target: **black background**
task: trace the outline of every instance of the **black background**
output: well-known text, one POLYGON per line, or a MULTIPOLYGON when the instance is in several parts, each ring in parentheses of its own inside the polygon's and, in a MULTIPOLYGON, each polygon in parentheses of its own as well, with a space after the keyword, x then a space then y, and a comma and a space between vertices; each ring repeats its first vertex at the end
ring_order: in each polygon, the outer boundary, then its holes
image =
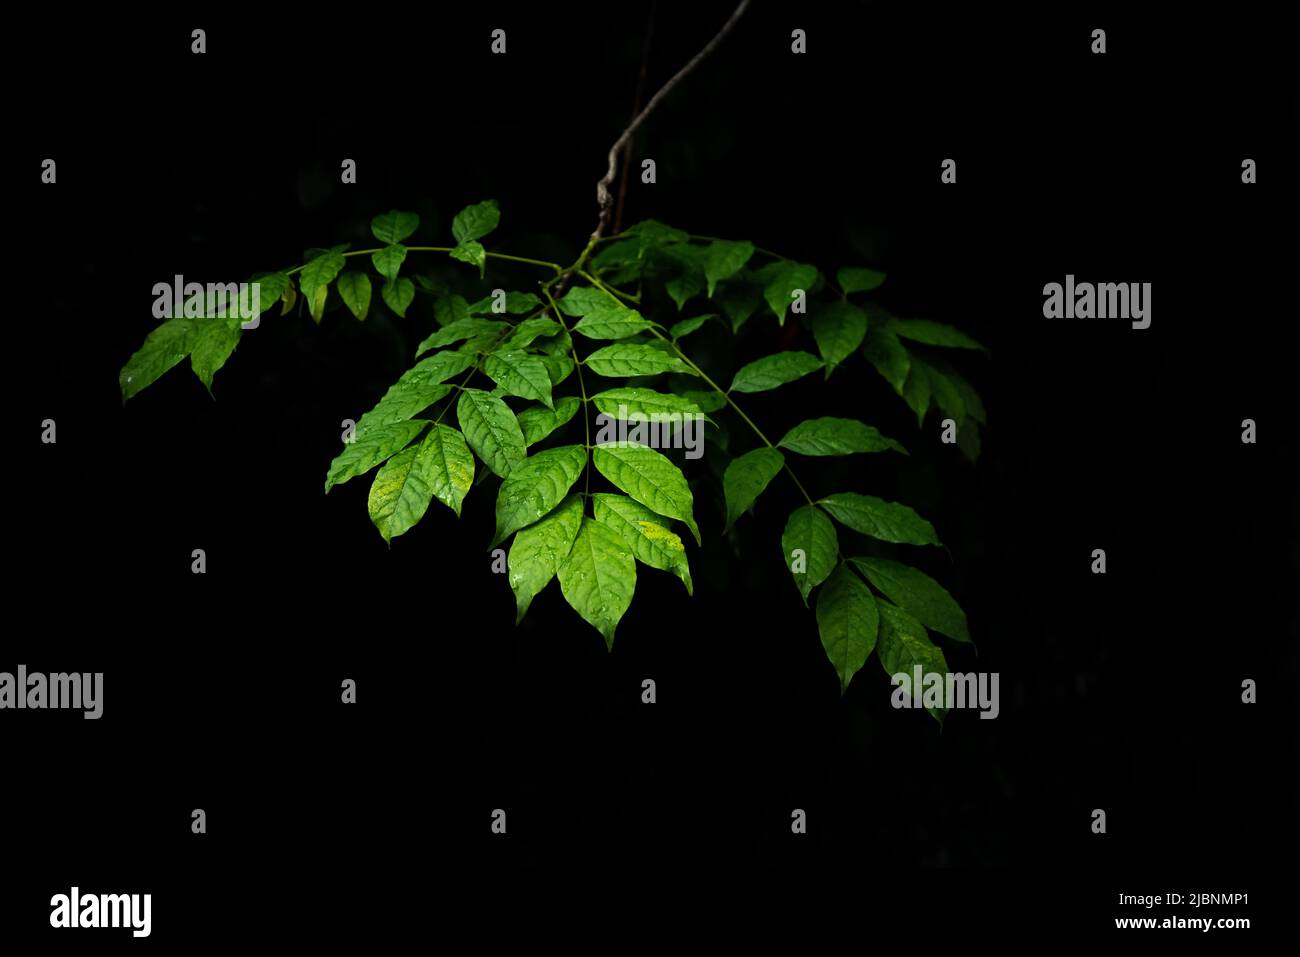
MULTIPOLYGON (((382 943, 465 923, 484 939, 508 932, 519 904, 556 899, 555 920, 624 902, 653 924, 691 906, 731 920, 755 904, 745 887, 811 894, 810 923, 908 935, 949 923, 978 941, 1044 923, 1054 934, 1115 933, 1112 917, 1200 913, 1118 908, 1117 893, 1250 891, 1250 906, 1226 911, 1264 923, 1293 859, 1296 524, 1290 156, 1281 143, 1296 114, 1282 82, 1281 31, 1264 19, 1143 21, 1107 10, 906 15, 882 4, 759 4, 637 134, 634 156, 657 159, 657 184, 629 183, 624 225, 649 216, 696 233, 742 238, 827 269, 862 262, 890 273, 879 299, 898 314, 951 322, 990 345, 991 355, 960 362, 990 410, 983 457, 975 468, 916 421, 864 362, 836 376, 753 397, 752 414, 780 435, 815 401, 865 418, 913 450, 906 462, 853 461, 822 474, 814 495, 852 487, 911 504, 932 520, 951 551, 906 557, 945 582, 967 611, 978 650, 945 644, 952 669, 1001 673, 1001 717, 955 713, 945 725, 888 707, 888 678, 871 662, 844 697, 776 550, 796 494, 778 480, 729 542, 709 479, 695 491, 704 540, 693 599, 669 576, 644 570, 612 655, 551 586, 517 629, 506 580, 490 573, 491 487, 471 493, 461 521, 439 506, 389 550, 365 517, 366 479, 320 494, 343 420, 369 409, 435 324, 426 296, 401 321, 376 306, 368 322, 267 318, 215 379, 215 403, 187 369, 174 370, 122 409, 116 373, 153 325, 151 285, 172 277, 221 282, 298 263, 304 247, 368 243, 369 217, 391 208, 419 210, 421 244, 446 244, 456 210, 493 196, 503 211, 490 248, 569 263, 595 224, 594 184, 632 109, 650 3, 593 6, 180 15, 32 23, 16 37, 8 179, 16 193, 5 397, 12 419, 9 609, 0 670, 105 672, 104 718, 30 711, 3 713, 4 934, 82 946, 150 946, 121 931, 48 933, 49 896, 69 890, 153 893, 153 947, 268 938, 382 943), (1042 319, 1042 285, 1069 274, 1088 281, 1152 282, 1153 325, 1042 319), (358 161, 357 186, 337 182, 342 157, 358 161), (1260 704, 1239 703, 1244 677, 1260 682, 1260 704), (508 810, 508 835, 489 834, 491 809, 508 810), (358 681, 358 705, 339 704, 341 679, 358 681), (958 184, 938 183, 943 158, 958 159, 958 184), (1108 575, 1089 573, 1092 548, 1107 549, 1108 575), (1108 29, 1108 53, 1088 52, 1093 27, 1108 29), (58 184, 38 183, 44 157, 57 158, 58 184), (808 54, 789 53, 792 28, 808 30, 808 54), (194 26, 207 29, 207 55, 188 52, 194 26), (1239 442, 1244 417, 1258 421, 1259 445, 1239 442), (508 55, 488 53, 495 27, 507 29, 508 55), (808 834, 789 833, 794 807, 808 810, 808 834), (640 704, 641 678, 657 680, 658 703, 640 704), (58 421, 58 444, 39 443, 42 419, 58 421), (208 574, 190 574, 191 549, 206 549, 208 574), (1259 184, 1240 183, 1245 156, 1259 163, 1259 184), (1108 834, 1090 833, 1092 808, 1107 810, 1108 834), (208 834, 189 833, 194 807, 207 810, 208 834)), ((657 3, 646 70, 653 91, 717 30, 730 5, 657 3)), ((750 357, 783 347, 779 330, 754 319, 741 340, 750 357)), ((519 265, 468 289, 528 288, 537 271, 519 265)))

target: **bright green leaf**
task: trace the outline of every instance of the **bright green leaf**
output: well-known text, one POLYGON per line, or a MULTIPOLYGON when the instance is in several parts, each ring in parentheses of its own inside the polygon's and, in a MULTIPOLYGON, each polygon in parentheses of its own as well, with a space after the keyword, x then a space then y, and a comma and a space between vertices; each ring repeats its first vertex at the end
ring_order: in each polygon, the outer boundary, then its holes
POLYGON ((648 566, 673 573, 681 579, 689 594, 694 594, 687 556, 681 538, 670 530, 668 520, 628 497, 609 493, 598 493, 592 496, 595 520, 617 532, 636 558, 648 566))
MULTIPOLYGON (((888 602, 880 601, 878 607, 880 615, 877 655, 889 676, 906 675, 912 692, 910 696, 922 703, 927 676, 937 674, 945 686, 948 667, 941 650, 932 643, 924 627, 915 618, 888 602), (917 666, 921 668, 921 687, 914 686, 917 666)), ((946 712, 946 706, 927 707, 930 714, 942 725, 946 712)))
POLYGON ((635 561, 624 540, 612 529, 585 516, 576 539, 568 555, 561 564, 557 573, 563 595, 580 616, 599 631, 605 638, 608 649, 612 650, 617 624, 630 605, 635 590, 636 578, 635 561))
POLYGON ((192 351, 198 331, 198 324, 204 320, 172 319, 163 323, 150 332, 141 348, 129 358, 119 374, 119 383, 124 403, 186 357, 192 351))
POLYGON ((599 375, 607 377, 626 377, 652 375, 668 372, 678 372, 693 375, 692 369, 679 358, 649 344, 617 343, 594 351, 584 361, 584 365, 599 375))
POLYGON ((372 296, 372 289, 369 277, 363 273, 357 272, 343 272, 338 278, 336 285, 340 296, 349 309, 358 320, 366 320, 372 296))
POLYGON ((407 248, 400 244, 392 244, 382 249, 377 251, 371 255, 372 262, 377 272, 389 280, 395 280, 407 255, 407 248))
POLYGON ((665 455, 646 446, 628 442, 615 442, 597 445, 593 450, 592 460, 597 469, 614 485, 656 513, 683 521, 691 531, 697 543, 701 541, 698 528, 693 517, 693 496, 683 474, 665 455))
POLYGON ((526 446, 530 446, 540 441, 572 419, 582 405, 577 396, 566 396, 555 400, 553 409, 542 406, 534 406, 521 410, 516 416, 523 435, 526 446))
POLYGON ((475 241, 461 242, 448 253, 454 259, 478 266, 481 278, 485 273, 486 251, 482 245, 475 241))
POLYGON ((538 452, 516 463, 502 482, 496 504, 496 532, 490 547, 494 547, 512 533, 537 521, 562 501, 580 475, 587 461, 587 451, 582 445, 568 445, 538 452))
POLYGON ((429 423, 423 420, 396 422, 375 426, 364 431, 357 430, 352 441, 346 444, 344 450, 331 462, 325 484, 326 494, 333 487, 370 470, 406 447, 429 423))
POLYGON ((510 326, 508 322, 471 317, 452 322, 436 331, 420 343, 416 353, 416 357, 432 349, 438 349, 450 344, 474 337, 483 336, 495 336, 510 326))
POLYGON ((540 593, 554 576, 569 553, 580 529, 583 517, 583 499, 579 494, 569 496, 547 515, 532 525, 519 531, 512 542, 507 561, 510 584, 516 596, 517 606, 516 625, 522 620, 535 596, 540 593))
POLYGON ((553 407, 550 379, 546 365, 541 357, 529 355, 521 351, 500 351, 489 354, 485 359, 483 368, 485 373, 502 387, 506 394, 539 401, 548 407, 553 407))
POLYGON ((457 404, 457 416, 462 431, 470 447, 493 473, 503 478, 526 457, 524 438, 518 422, 509 407, 501 400, 481 390, 467 388, 462 391, 457 404))

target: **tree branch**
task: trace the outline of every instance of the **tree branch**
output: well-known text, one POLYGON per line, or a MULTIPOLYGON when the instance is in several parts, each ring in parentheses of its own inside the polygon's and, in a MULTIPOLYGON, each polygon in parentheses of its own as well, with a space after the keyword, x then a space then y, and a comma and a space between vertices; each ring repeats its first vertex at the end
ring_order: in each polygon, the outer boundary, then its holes
POLYGON ((589 248, 602 236, 609 223, 613 198, 609 189, 616 177, 619 153, 628 143, 633 133, 666 95, 716 49, 738 21, 751 0, 741 0, 729 19, 711 40, 655 94, 613 145, 608 154, 608 170, 597 184, 597 199, 600 212, 598 224, 592 235, 589 248))

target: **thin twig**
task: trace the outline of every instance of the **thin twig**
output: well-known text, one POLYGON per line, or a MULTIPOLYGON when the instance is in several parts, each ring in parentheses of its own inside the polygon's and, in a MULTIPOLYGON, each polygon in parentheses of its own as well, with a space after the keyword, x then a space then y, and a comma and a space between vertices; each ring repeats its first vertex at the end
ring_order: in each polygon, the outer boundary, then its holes
MULTIPOLYGON (((656 3, 652 0, 648 16, 637 83, 635 89, 632 117, 635 118, 642 108, 648 69, 648 60, 654 31, 656 3)), ((628 181, 628 172, 632 151, 630 141, 623 151, 617 202, 615 209, 613 230, 616 234, 621 231, 628 181)))
POLYGON ((729 19, 712 39, 656 93, 609 150, 607 172, 597 184, 597 199, 600 212, 598 224, 591 238, 590 248, 603 234, 609 222, 613 200, 609 188, 616 177, 619 153, 629 141, 635 131, 666 95, 716 49, 738 21, 751 0, 741 0, 729 19))

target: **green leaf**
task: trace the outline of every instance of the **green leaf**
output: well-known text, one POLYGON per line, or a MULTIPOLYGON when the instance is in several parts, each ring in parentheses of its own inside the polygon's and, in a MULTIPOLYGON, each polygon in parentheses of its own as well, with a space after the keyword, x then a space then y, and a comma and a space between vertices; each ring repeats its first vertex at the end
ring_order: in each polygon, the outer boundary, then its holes
POLYGON ((436 423, 421 445, 418 459, 433 495, 452 510, 459 518, 464 497, 469 491, 473 482, 475 471, 474 459, 461 433, 452 427, 436 423))
POLYGON ((762 447, 747 453, 733 460, 727 467, 723 480, 727 516, 726 529, 730 529, 743 514, 750 510, 758 497, 784 465, 784 456, 774 448, 762 447))
POLYGON ((859 267, 844 267, 837 271, 837 281, 841 289, 847 294, 870 291, 880 286, 885 280, 887 274, 875 270, 859 267))
POLYGON ((213 376, 225 363, 236 347, 242 335, 242 323, 239 318, 231 319, 205 319, 196 321, 191 356, 191 368, 211 394, 213 376))
POLYGON ((862 343, 867 330, 867 316, 859 307, 846 302, 835 302, 816 306, 811 319, 812 331, 825 365, 827 379, 835 367, 851 355, 862 343))
POLYGON ((472 317, 455 321, 440 328, 420 343, 416 353, 417 357, 429 350, 442 348, 447 345, 477 336, 494 336, 511 325, 504 321, 472 317))
POLYGON ((677 322, 670 329, 670 336, 674 342, 698 330, 711 319, 717 318, 716 314, 707 314, 677 322))
POLYGON ((382 297, 387 306, 398 316, 404 318, 406 310, 413 300, 415 292, 414 285, 410 279, 400 278, 387 280, 381 290, 382 297))
POLYGON ((564 499, 561 504, 536 523, 519 531, 515 536, 508 554, 508 572, 511 587, 516 597, 517 607, 516 625, 522 621, 534 597, 545 588, 571 550, 582 523, 583 515, 583 499, 579 494, 573 494, 564 499))
POLYGON ((328 285, 320 285, 313 288, 305 294, 309 313, 314 322, 318 324, 322 321, 324 309, 328 294, 328 285))
POLYGON ((832 573, 838 558, 838 544, 834 526, 825 514, 812 505, 804 505, 790 515, 782 536, 782 547, 785 561, 806 606, 809 592, 832 573))
POLYGON ((568 555, 561 564, 557 574, 564 597, 580 616, 599 631, 605 638, 608 649, 612 649, 617 624, 630 605, 635 590, 636 572, 633 557, 623 539, 609 527, 584 516, 578 534, 568 555))
POLYGON ((486 251, 482 245, 475 241, 461 242, 448 253, 453 258, 479 267, 480 277, 485 275, 486 251))
POLYGON ((494 230, 499 222, 500 214, 496 200, 488 200, 465 208, 454 217, 452 225, 452 233, 458 244, 462 245, 481 238, 494 230))
POLYGON ((689 234, 681 230, 670 227, 653 219, 647 219, 626 229, 622 235, 636 240, 642 253, 652 246, 689 242, 689 234))
POLYGON ((797 351, 775 353, 750 363, 737 370, 729 391, 748 393, 770 390, 798 379, 822 367, 822 362, 807 352, 797 351))
POLYGON ((457 404, 457 415, 461 430, 474 452, 495 475, 506 477, 526 456, 524 438, 518 422, 509 407, 501 400, 481 390, 467 388, 462 391, 457 404))
MULTIPOLYGON (((341 251, 329 250, 314 258, 303 267, 299 277, 299 286, 310 307, 318 304, 323 308, 324 296, 322 292, 343 268, 346 261, 341 251)), ((319 322, 318 313, 313 310, 313 317, 319 322)))
POLYGON ((688 398, 639 387, 627 387, 608 390, 591 396, 590 400, 600 412, 619 420, 627 420, 673 414, 690 415, 701 414, 702 410, 688 398))
POLYGON ((261 314, 268 313, 274 304, 282 298, 289 289, 291 285, 290 277, 283 272, 278 272, 255 277, 254 281, 258 286, 258 294, 261 314))
POLYGON ((762 287, 746 280, 724 282, 712 298, 721 305, 730 322, 733 333, 738 332, 743 325, 763 303, 762 287))
POLYGON ((456 294, 452 294, 435 300, 435 319, 440 326, 447 326, 453 323, 470 317, 467 300, 456 294))
POLYGON ((517 419, 527 447, 540 441, 572 419, 580 407, 580 400, 574 396, 565 396, 555 401, 553 409, 542 406, 534 406, 524 409, 517 414, 517 419))
POLYGON ((631 550, 636 559, 651 567, 673 573, 681 579, 689 594, 694 594, 687 556, 681 538, 670 530, 668 520, 628 497, 607 493, 598 493, 592 496, 595 520, 616 532, 631 550))
POLYGON ((732 278, 745 266, 754 253, 754 245, 747 241, 714 240, 705 250, 703 261, 704 272, 707 282, 707 294, 712 299, 718 281, 732 278))
POLYGON ((474 364, 472 357, 453 352, 442 352, 426 358, 404 373, 394 385, 390 387, 374 408, 359 420, 356 430, 359 435, 371 427, 409 419, 446 395, 451 389, 446 380, 467 370, 474 364))
POLYGON ((163 323, 150 332, 141 348, 130 357, 119 374, 119 383, 124 403, 186 357, 192 351, 198 330, 196 325, 204 320, 172 319, 163 323))
POLYGON ((953 419, 959 430, 965 419, 966 411, 961 395, 956 386, 947 375, 929 363, 924 363, 919 359, 913 359, 914 363, 920 363, 924 365, 934 401, 942 412, 953 419))
MULTIPOLYGON (((880 615, 877 654, 886 673, 892 676, 904 674, 914 683, 916 665, 921 667, 922 688, 912 687, 913 696, 921 702, 927 675, 936 674, 946 681, 948 667, 941 650, 931 642, 925 629, 915 618, 888 602, 880 601, 878 605, 880 615)), ((947 707, 932 707, 925 709, 942 725, 947 707)))
POLYGON ((883 541, 906 544, 927 545, 941 545, 932 525, 910 508, 899 503, 887 502, 877 497, 847 492, 828 496, 817 503, 842 524, 851 529, 883 541))
POLYGON ((897 335, 910 340, 928 345, 988 351, 984 346, 952 326, 934 321, 917 319, 894 319, 889 322, 889 329, 897 335))
POLYGON ((818 273, 817 269, 810 265, 791 262, 775 263, 768 274, 770 277, 764 289, 764 297, 769 307, 778 318, 779 322, 783 324, 786 311, 792 303, 792 294, 798 289, 810 294, 817 281, 818 273))
POLYGON ((504 389, 506 394, 539 401, 549 408, 553 408, 550 379, 546 365, 541 357, 532 356, 520 351, 499 351, 488 354, 483 365, 484 372, 504 389))
POLYGON ((407 248, 400 244, 392 244, 372 254, 372 262, 377 272, 390 281, 396 279, 407 254, 407 248))
POLYGON ((963 407, 968 415, 977 422, 981 424, 987 424, 986 412, 978 393, 964 377, 948 364, 937 360, 931 360, 928 364, 933 368, 938 368, 943 372, 956 389, 963 407))
POLYGON ((698 270, 689 269, 666 282, 664 287, 680 311, 689 300, 705 291, 705 278, 698 270))
POLYGON ((336 285, 340 296, 354 316, 360 320, 366 320, 372 296, 372 289, 369 277, 363 273, 357 272, 345 272, 339 275, 336 285))
POLYGON ((419 218, 417 214, 408 212, 400 212, 395 210, 374 217, 371 222, 372 233, 376 239, 385 244, 393 244, 402 242, 415 232, 419 224, 419 218))
POLYGON ((727 403, 726 397, 714 390, 678 390, 678 394, 684 399, 692 403, 699 408, 701 412, 709 413, 718 411, 726 407, 727 403))
POLYGON ((599 375, 607 377, 626 377, 652 375, 668 372, 678 372, 686 374, 695 374, 681 359, 649 344, 617 343, 594 351, 584 361, 584 365, 599 375))
POLYGON ((907 350, 893 333, 883 326, 873 323, 867 331, 863 347, 864 354, 880 373, 894 388, 901 395, 910 370, 911 360, 907 350))
POLYGON ((925 625, 958 641, 970 643, 966 616, 952 597, 938 582, 916 569, 898 562, 877 558, 853 558, 853 562, 866 576, 873 586, 925 625))
POLYGON ((831 456, 875 452, 891 449, 907 454, 905 449, 896 441, 884 436, 876 429, 857 420, 832 417, 805 420, 791 429, 777 444, 800 454, 812 456, 831 456))
POLYGON ((876 644, 879 621, 879 614, 875 598, 865 584, 841 562, 819 592, 816 607, 816 617, 822 644, 840 679, 842 695, 846 690, 851 679, 863 666, 876 644))
POLYGON ((556 304, 566 315, 573 317, 581 317, 607 308, 613 304, 608 294, 594 287, 588 286, 576 286, 567 292, 556 304))
POLYGON ((426 420, 394 422, 370 428, 363 432, 358 427, 353 441, 346 444, 344 450, 331 462, 325 484, 326 494, 333 487, 370 470, 406 447, 429 424, 426 420))
POLYGON ((602 340, 611 340, 622 339, 652 328, 652 324, 646 320, 635 310, 611 304, 606 308, 593 311, 582 318, 574 327, 574 331, 582 334, 588 338, 602 340))
POLYGON ((640 503, 658 514, 683 521, 691 531, 697 543, 701 542, 700 533, 693 517, 693 496, 682 472, 664 455, 649 447, 627 442, 598 444, 592 451, 592 460, 598 470, 614 485, 640 503))
POLYGON ((560 384, 574 371, 574 362, 566 356, 560 355, 544 355, 542 360, 547 369, 552 387, 560 384))
POLYGON ((514 330, 502 346, 502 350, 522 350, 539 338, 546 338, 563 334, 563 328, 554 320, 542 317, 537 317, 524 320, 516 325, 514 330))
POLYGON ((469 306, 470 314, 489 314, 498 315, 504 313, 515 315, 525 314, 541 307, 541 300, 534 294, 511 291, 506 293, 502 300, 494 295, 490 295, 469 306), (504 308, 499 311, 496 307, 499 301, 504 308))
POLYGON ((372 521, 386 542, 404 533, 420 521, 427 509, 432 497, 432 492, 426 476, 426 466, 418 461, 422 445, 409 447, 388 460, 374 477, 368 498, 368 511, 372 521))
POLYGON ((918 427, 923 423, 931 398, 931 385, 927 369, 923 362, 914 359, 911 363, 907 378, 900 394, 917 415, 918 427))
POLYGON ((568 445, 538 452, 516 464, 502 481, 496 504, 496 532, 490 547, 494 547, 514 532, 531 524, 541 518, 562 501, 580 475, 587 461, 587 450, 581 445, 568 445))

